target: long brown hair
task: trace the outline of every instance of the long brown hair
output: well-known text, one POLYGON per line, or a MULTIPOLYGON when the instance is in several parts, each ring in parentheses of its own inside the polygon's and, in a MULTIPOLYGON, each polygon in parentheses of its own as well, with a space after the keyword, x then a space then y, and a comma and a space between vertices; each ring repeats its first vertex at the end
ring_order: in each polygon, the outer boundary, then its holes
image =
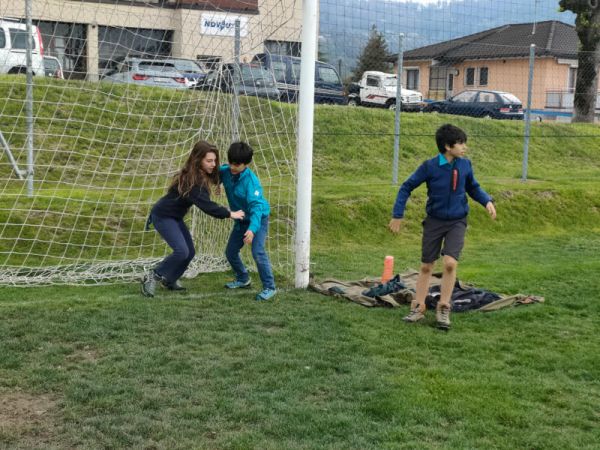
POLYGON ((194 146, 185 164, 175 176, 169 188, 176 187, 181 196, 186 197, 195 185, 209 189, 210 185, 218 186, 220 182, 219 175, 219 155, 216 146, 205 141, 199 141, 194 146), (206 173, 202 168, 201 163, 208 153, 214 153, 216 157, 216 166, 214 170, 211 174, 206 173))

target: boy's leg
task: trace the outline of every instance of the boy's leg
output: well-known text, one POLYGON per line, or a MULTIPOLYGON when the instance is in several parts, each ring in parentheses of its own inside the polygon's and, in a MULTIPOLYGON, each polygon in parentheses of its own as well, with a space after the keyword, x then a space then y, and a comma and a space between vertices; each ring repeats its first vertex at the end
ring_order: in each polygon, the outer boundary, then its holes
POLYGON ((425 301, 428 293, 431 274, 435 263, 422 263, 416 285, 416 294, 411 306, 411 310, 407 316, 402 319, 406 322, 417 322, 425 317, 426 306, 425 301))
POLYGON ((467 227, 466 219, 462 219, 451 223, 444 239, 444 247, 442 251, 443 257, 443 272, 440 293, 440 297, 436 313, 437 326, 447 331, 450 327, 451 298, 456 280, 457 267, 460 254, 464 245, 464 240, 467 227))
POLYGON ((425 302, 429 289, 430 278, 432 273, 435 262, 439 257, 442 244, 445 232, 442 221, 427 216, 422 223, 423 227, 421 265, 420 272, 417 280, 415 300, 411 306, 411 312, 403 319, 408 322, 415 322, 423 318, 426 308, 425 302))
POLYGON ((440 291, 440 298, 438 304, 438 308, 443 306, 450 307, 451 305, 451 297, 456 280, 456 272, 458 261, 453 257, 446 254, 443 258, 443 270, 440 291))
POLYGON ((413 309, 418 308, 421 312, 425 312, 426 308, 426 298, 429 290, 430 278, 434 267, 434 263, 422 263, 420 269, 419 275, 417 279, 416 286, 416 293, 415 298, 413 304, 413 309))
POLYGON ((237 224, 232 229, 226 248, 225 255, 236 276, 236 281, 244 284, 249 282, 249 274, 240 257, 240 251, 244 245, 243 239, 246 228, 237 224))
POLYGON ((265 249, 265 244, 268 234, 269 218, 268 216, 262 218, 260 229, 256 233, 252 242, 252 254, 255 261, 264 290, 275 290, 275 282, 270 261, 265 249))

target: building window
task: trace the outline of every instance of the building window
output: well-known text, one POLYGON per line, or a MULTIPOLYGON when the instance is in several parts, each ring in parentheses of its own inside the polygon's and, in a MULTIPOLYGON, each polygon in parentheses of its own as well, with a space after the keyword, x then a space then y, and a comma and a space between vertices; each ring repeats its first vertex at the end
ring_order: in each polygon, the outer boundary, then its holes
POLYGON ((299 57, 301 54, 301 42, 285 41, 278 41, 266 40, 265 43, 265 51, 272 54, 291 56, 299 57))
POLYGON ((475 68, 467 68, 465 74, 465 85, 468 86, 474 86, 475 82, 475 68))
POLYGON ((99 46, 98 50, 99 60, 99 67, 101 75, 108 67, 113 65, 114 61, 122 59, 127 56, 136 57, 143 57, 170 56, 172 47, 173 35, 173 31, 169 30, 138 29, 130 28, 121 28, 104 26, 100 26, 98 30, 98 36, 99 46))
POLYGON ((419 69, 407 69, 406 74, 406 88, 412 90, 418 90, 419 88, 419 69))
POLYGON ((568 84, 568 88, 569 92, 575 92, 576 84, 577 72, 577 68, 575 67, 570 67, 569 70, 568 84))
POLYGON ((53 56, 60 60, 65 77, 71 79, 81 79, 85 78, 87 70, 86 25, 81 24, 40 21, 33 23, 38 26, 41 34, 45 52, 49 56, 53 56))
POLYGON ((479 68, 479 85, 482 86, 487 86, 488 84, 488 68, 486 67, 483 67, 479 68))

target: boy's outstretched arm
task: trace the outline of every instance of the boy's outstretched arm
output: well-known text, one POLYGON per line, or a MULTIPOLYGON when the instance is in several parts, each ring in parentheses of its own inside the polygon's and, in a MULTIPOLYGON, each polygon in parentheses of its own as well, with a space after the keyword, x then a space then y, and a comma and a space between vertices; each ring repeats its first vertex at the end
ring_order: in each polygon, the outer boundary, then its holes
POLYGON ((427 170, 426 163, 423 163, 402 185, 399 190, 397 196, 393 209, 392 218, 388 225, 391 232, 398 233, 402 225, 406 204, 413 190, 423 183, 427 178, 427 170))

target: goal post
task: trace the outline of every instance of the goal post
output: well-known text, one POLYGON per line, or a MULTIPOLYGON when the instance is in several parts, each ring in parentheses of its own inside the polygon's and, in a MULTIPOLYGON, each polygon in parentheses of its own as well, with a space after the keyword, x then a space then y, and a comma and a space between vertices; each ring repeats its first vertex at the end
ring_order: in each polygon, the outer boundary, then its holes
MULTIPOLYGON (((252 167, 260 179, 272 208, 268 249, 275 271, 291 281, 294 277, 297 210, 298 104, 279 101, 277 67, 265 67, 256 55, 278 53, 300 57, 302 16, 301 4, 293 0, 228 1, 210 10, 198 7, 199 0, 176 0, 107 3, 78 0, 27 0, 31 2, 32 68, 41 59, 60 62, 60 70, 32 73, 32 129, 27 131, 27 77, 8 68, 18 51, 0 53, 0 132, 10 152, 0 152, 0 284, 12 285, 110 283, 135 280, 170 251, 156 232, 144 230, 150 208, 163 194, 198 139, 216 143, 223 163, 234 132, 256 150, 252 167), (29 197, 27 180, 21 180, 14 168, 28 166, 28 141, 33 147, 34 184, 29 197), (236 53, 236 21, 239 49, 236 53)), ((228 269, 224 253, 231 222, 215 220, 193 208, 187 218, 198 253, 185 276, 228 269)), ((17 38, 27 35, 23 0, 7 0, 0 3, 0 25, 9 22, 17 38)), ((225 194, 214 192, 213 199, 226 205, 225 194)), ((250 251, 243 252, 243 258, 252 266, 250 251)))

